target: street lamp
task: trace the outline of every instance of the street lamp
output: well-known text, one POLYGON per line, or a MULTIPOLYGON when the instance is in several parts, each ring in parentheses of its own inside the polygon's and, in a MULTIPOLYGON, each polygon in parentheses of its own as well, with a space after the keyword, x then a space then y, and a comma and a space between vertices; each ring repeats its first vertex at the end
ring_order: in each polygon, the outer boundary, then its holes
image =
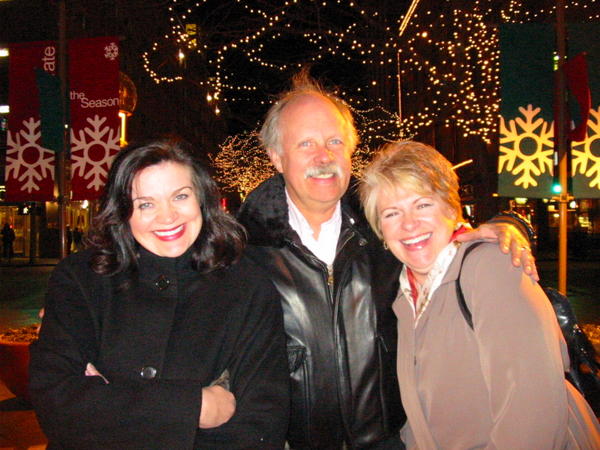
POLYGON ((137 94, 137 90, 135 85, 129 76, 122 72, 119 72, 119 116, 121 120, 120 146, 123 147, 127 145, 126 134, 126 125, 127 117, 131 116, 136 107, 138 98, 137 94))

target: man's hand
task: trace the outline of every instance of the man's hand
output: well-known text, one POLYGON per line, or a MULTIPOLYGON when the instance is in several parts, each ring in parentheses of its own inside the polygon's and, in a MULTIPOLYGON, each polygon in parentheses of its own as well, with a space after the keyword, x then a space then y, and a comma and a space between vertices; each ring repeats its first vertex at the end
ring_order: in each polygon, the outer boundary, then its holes
POLYGON ((529 242, 526 237, 522 235, 514 225, 503 223, 493 223, 491 224, 484 224, 472 231, 460 234, 457 238, 458 241, 464 242, 482 239, 489 241, 497 241, 503 253, 511 253, 513 265, 517 267, 522 266, 525 273, 531 276, 537 281, 540 281, 535 263, 535 259, 532 254, 529 242))
POLYGON ((202 402, 199 423, 199 428, 210 428, 217 427, 227 422, 234 414, 236 407, 236 401, 233 394, 219 385, 202 388, 202 402))

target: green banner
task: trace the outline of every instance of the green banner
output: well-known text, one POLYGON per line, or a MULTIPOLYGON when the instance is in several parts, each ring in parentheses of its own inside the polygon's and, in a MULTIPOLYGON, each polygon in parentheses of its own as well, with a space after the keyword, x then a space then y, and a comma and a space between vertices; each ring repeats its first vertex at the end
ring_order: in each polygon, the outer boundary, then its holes
MULTIPOLYGON (((552 196, 554 140, 553 109, 555 34, 553 24, 507 24, 500 27, 500 77, 501 87, 500 128, 499 132, 498 191, 501 196, 540 198, 552 196)), ((592 106, 587 126, 587 134, 585 140, 572 142, 572 194, 579 198, 593 198, 600 196, 600 24, 576 24, 568 26, 569 57, 585 51, 587 55, 589 81, 592 97, 592 106)), ((571 117, 577 121, 576 107, 573 103, 571 117)))
POLYGON ((62 107, 60 91, 60 81, 58 77, 47 72, 41 69, 35 69, 36 80, 39 91, 41 127, 41 141, 43 146, 48 149, 58 152, 63 150, 64 127, 62 123, 62 107))

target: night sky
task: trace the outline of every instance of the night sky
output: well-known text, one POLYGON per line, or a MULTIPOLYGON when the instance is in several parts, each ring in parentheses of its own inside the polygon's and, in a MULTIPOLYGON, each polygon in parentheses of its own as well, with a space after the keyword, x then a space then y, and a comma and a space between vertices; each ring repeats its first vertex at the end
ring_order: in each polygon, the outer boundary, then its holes
MULTIPOLYGON (((395 67, 386 68, 361 62, 370 58, 365 48, 381 60, 381 51, 397 31, 397 22, 406 9, 403 1, 362 2, 371 5, 360 8, 348 6, 351 2, 332 1, 324 7, 322 2, 304 1, 281 12, 281 2, 251 1, 206 1, 197 9, 194 2, 178 2, 155 0, 75 0, 67 2, 67 39, 115 34, 121 38, 121 70, 129 75, 138 89, 138 106, 129 123, 129 141, 160 134, 177 134, 202 147, 206 153, 213 153, 226 136, 255 128, 277 94, 288 87, 289 76, 298 70, 300 64, 311 63, 311 73, 328 87, 337 89, 366 108, 375 97, 394 106, 395 100, 386 91, 395 67), (183 48, 171 32, 173 23, 185 27, 186 23, 197 23, 199 49, 183 48), (145 69, 142 55, 147 52, 150 68, 161 77, 182 76, 182 81, 157 84, 145 69), (207 101, 207 94, 215 94, 215 86, 223 86, 218 103, 207 101), (182 47, 186 55, 183 64, 175 56, 182 47), (224 46, 228 46, 221 64, 216 63, 224 46), (238 45, 246 37, 252 38, 244 45, 238 45), (373 80, 380 81, 374 91, 373 80), (360 44, 352 49, 352 42, 360 44), (231 43, 239 43, 234 50, 231 43)), ((12 0, 0 2, 0 43, 58 39, 58 1, 12 0)), ((7 103, 7 60, 0 62, 0 102, 7 103)))

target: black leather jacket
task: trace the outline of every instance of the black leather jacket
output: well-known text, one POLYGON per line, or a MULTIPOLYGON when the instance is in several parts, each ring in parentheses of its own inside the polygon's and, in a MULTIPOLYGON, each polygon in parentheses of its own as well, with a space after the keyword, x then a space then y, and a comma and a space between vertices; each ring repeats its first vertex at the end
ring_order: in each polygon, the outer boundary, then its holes
POLYGON ((332 271, 305 247, 288 223, 288 211, 282 175, 277 175, 264 183, 251 193, 240 210, 239 219, 249 232, 249 256, 258 264, 264 267, 282 296, 292 390, 291 420, 288 440, 293 449, 340 449, 345 443, 348 448, 367 448, 397 432, 405 417, 400 403, 395 366, 396 344, 396 321, 391 309, 398 287, 399 263, 382 245, 370 229, 353 196, 348 193, 342 200, 342 227, 332 271))

